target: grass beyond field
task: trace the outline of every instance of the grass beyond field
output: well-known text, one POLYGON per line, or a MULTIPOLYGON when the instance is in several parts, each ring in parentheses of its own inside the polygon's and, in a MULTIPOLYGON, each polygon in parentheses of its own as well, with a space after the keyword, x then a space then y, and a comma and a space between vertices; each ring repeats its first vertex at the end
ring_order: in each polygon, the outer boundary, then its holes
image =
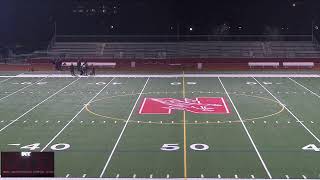
POLYGON ((69 77, 65 74, 60 77, 29 76, 12 76, 0 77, 0 151, 56 151, 55 165, 57 177, 164 178, 282 178, 320 178, 320 79, 317 75, 290 77, 266 74, 243 77, 239 74, 229 74, 228 77, 222 75, 212 76, 201 75, 151 76, 144 75, 124 77, 117 75, 113 77, 69 77))

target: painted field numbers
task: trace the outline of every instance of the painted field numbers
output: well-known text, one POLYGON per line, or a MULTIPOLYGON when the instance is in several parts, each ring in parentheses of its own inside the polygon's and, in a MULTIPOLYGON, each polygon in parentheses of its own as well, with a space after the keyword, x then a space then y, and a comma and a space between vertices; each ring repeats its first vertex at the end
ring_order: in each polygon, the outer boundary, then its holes
MULTIPOLYGON (((180 148, 179 144, 164 144, 160 149, 164 151, 176 151, 180 149, 180 148)), ((191 149, 197 151, 205 151, 209 149, 209 146, 205 144, 196 143, 198 144, 193 144, 189 146, 190 148, 191 149)))
POLYGON ((310 144, 308 145, 304 146, 306 147, 301 148, 306 151, 311 151, 320 152, 320 148, 319 148, 314 144, 310 144))
MULTIPOLYGON (((56 151, 62 151, 70 148, 70 144, 64 143, 58 143, 60 144, 55 144, 50 147, 51 150, 56 151)), ((31 144, 20 147, 20 149, 32 151, 39 149, 40 149, 40 143, 33 143, 35 144, 31 144)))

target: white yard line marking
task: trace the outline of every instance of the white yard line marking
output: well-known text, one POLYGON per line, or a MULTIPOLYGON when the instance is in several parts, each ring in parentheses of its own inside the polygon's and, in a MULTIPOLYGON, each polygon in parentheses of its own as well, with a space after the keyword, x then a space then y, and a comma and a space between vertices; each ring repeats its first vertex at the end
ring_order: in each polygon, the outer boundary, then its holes
POLYGON ((19 92, 37 83, 43 81, 41 80, 47 79, 45 78, 47 77, 43 78, 36 82, 22 88, 12 93, 7 95, 7 96, 0 98, 0 102, 1 101, 19 92))
POLYGON ((55 93, 48 97, 44 100, 39 103, 27 111, 11 122, 5 126, 1 129, 0 128, 0 132, 1 132, 11 125, 12 124, 19 120, 19 119, 23 117, 30 112, 45 102, 65 89, 80 79, 79 77, 78 79, 77 79, 61 89, 55 93))
POLYGON ((11 77, 9 78, 8 78, 4 80, 0 81, 0 84, 9 80, 15 77, 11 77))
POLYGON ((242 119, 242 118, 239 113, 234 103, 229 94, 219 76, 218 78, 219 80, 221 85, 223 88, 231 103, 234 108, 237 115, 246 133, 249 138, 249 139, 257 154, 265 170, 268 175, 269 178, 272 179, 272 177, 264 161, 261 156, 259 151, 256 146, 247 128, 242 119))
MULTIPOLYGON (((42 152, 58 137, 71 123, 71 121, 72 123, 74 119, 85 109, 86 105, 85 104, 72 119, 57 133, 48 143, 41 151, 42 152)), ((95 96, 91 99, 90 100, 87 104, 90 104, 104 89, 116 78, 112 78, 109 82, 109 83, 104 86, 95 96)))
POLYGON ((266 90, 274 99, 288 111, 297 121, 299 123, 317 140, 320 144, 320 139, 308 128, 306 127, 302 121, 300 121, 300 119, 293 114, 280 100, 276 97, 264 86, 259 82, 256 78, 252 77, 259 85, 260 83, 260 86, 266 90))
POLYGON ((148 78, 145 83, 141 91, 140 92, 138 97, 132 109, 130 114, 129 115, 125 124, 116 142, 112 150, 110 155, 109 156, 107 161, 100 175, 100 179, 103 176, 107 168, 114 153, 115 149, 116 149, 119 142, 125 130, 132 115, 135 109, 142 94, 148 83, 150 78, 148 76, 148 78))
POLYGON ((303 85, 293 79, 289 77, 287 78, 289 79, 303 88, 311 93, 319 98, 320 98, 320 96, 316 93, 312 91, 303 85))

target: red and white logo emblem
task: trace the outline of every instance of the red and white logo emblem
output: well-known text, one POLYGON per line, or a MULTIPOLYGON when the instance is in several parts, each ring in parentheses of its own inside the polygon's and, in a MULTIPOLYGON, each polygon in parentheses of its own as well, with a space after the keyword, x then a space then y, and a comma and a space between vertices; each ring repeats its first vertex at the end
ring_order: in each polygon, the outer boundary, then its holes
POLYGON ((221 97, 217 98, 218 97, 199 97, 195 99, 191 99, 185 98, 186 99, 163 98, 145 98, 140 108, 139 113, 140 114, 171 114, 173 109, 174 110, 180 110, 198 114, 226 114, 230 113, 229 109, 225 100, 221 97))

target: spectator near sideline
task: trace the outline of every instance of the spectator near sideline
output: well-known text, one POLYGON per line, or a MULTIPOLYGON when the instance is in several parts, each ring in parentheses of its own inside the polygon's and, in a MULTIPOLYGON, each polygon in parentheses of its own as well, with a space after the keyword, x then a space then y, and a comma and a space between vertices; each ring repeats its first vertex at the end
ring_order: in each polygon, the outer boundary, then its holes
POLYGON ((75 76, 75 70, 73 64, 71 64, 70 69, 71 75, 74 76, 75 76))

